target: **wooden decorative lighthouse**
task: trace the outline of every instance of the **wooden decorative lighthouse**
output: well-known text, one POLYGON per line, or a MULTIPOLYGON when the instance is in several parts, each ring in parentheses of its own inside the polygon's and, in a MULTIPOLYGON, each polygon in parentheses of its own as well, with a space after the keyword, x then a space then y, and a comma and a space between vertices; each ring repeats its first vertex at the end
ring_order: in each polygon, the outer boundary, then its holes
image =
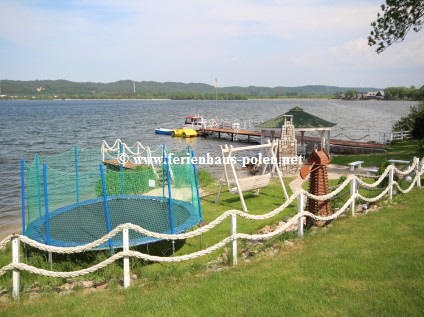
MULTIPOLYGON (((279 158, 287 157, 288 158, 297 157, 297 142, 295 134, 295 128, 293 124, 293 115, 283 115, 284 119, 283 124, 281 128, 281 133, 279 143, 279 158)), ((299 164, 281 164, 280 168, 284 175, 294 175, 298 173, 299 169, 299 164)))
MULTIPOLYGON (((305 180, 309 173, 310 175, 309 188, 309 192, 314 195, 320 196, 329 194, 327 165, 330 161, 330 156, 324 151, 320 150, 316 150, 309 156, 307 164, 301 168, 300 173, 301 178, 305 180)), ((323 216, 327 216, 331 215, 331 206, 329 200, 320 201, 308 198, 307 203, 307 210, 316 215, 323 216)), ((322 221, 315 221, 314 219, 307 217, 307 226, 309 227, 314 225, 321 226, 325 223, 322 221)))

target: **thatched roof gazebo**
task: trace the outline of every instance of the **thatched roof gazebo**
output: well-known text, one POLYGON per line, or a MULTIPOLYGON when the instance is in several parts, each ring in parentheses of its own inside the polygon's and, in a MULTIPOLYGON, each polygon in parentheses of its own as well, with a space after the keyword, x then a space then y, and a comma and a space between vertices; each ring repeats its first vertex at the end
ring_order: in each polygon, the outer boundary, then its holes
POLYGON ((329 154, 330 146, 329 142, 330 138, 331 128, 336 125, 336 124, 323 119, 306 112, 301 107, 294 107, 284 114, 271 119, 257 126, 261 132, 261 140, 263 144, 266 137, 271 137, 272 140, 279 135, 286 116, 293 116, 293 124, 295 128, 295 132, 300 132, 301 136, 300 144, 304 144, 304 132, 317 131, 320 133, 321 143, 321 148, 329 154))

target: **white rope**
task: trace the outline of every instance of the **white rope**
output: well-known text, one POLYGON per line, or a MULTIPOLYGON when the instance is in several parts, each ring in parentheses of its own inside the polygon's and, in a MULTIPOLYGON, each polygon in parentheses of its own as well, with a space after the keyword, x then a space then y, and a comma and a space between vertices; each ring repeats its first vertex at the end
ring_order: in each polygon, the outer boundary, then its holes
POLYGON ((417 164, 414 159, 414 161, 413 164, 409 167, 410 168, 404 171, 398 169, 393 165, 394 172, 399 175, 407 175, 409 174, 416 168, 417 164))
POLYGON ((352 196, 339 211, 332 215, 327 217, 321 217, 306 211, 297 214, 288 221, 282 226, 273 232, 264 234, 243 234, 241 233, 230 236, 211 246, 203 250, 184 255, 169 257, 155 256, 135 251, 130 251, 126 252, 122 251, 115 254, 103 261, 89 268, 71 272, 58 272, 41 269, 23 263, 9 264, 0 269, 0 276, 11 270, 16 269, 21 270, 40 275, 53 277, 68 278, 80 276, 92 273, 104 267, 125 256, 130 256, 149 261, 158 262, 177 262, 189 260, 209 254, 217 250, 235 239, 260 240, 267 240, 285 231, 302 217, 308 216, 317 220, 326 221, 335 219, 346 210, 355 197, 356 196, 352 196))
POLYGON ((397 182, 393 182, 393 185, 397 188, 398 188, 399 191, 405 194, 411 191, 416 183, 417 183, 419 175, 418 177, 417 175, 411 183, 410 186, 406 189, 405 190, 401 188, 399 184, 397 182))
MULTIPOLYGON (((289 205, 293 202, 300 193, 304 194, 308 197, 315 200, 327 200, 334 197, 346 187, 353 178, 356 178, 359 184, 366 188, 372 188, 377 186, 387 175, 393 167, 390 165, 375 183, 369 184, 364 182, 354 175, 349 175, 343 183, 334 191, 326 195, 320 196, 313 195, 306 191, 300 190, 296 192, 283 204, 269 213, 261 215, 253 215, 237 210, 230 210, 225 212, 210 223, 200 228, 189 232, 178 234, 164 234, 150 231, 133 224, 122 224, 118 226, 109 233, 99 239, 85 245, 74 247, 59 247, 46 245, 31 239, 25 236, 20 236, 21 241, 41 250, 46 251, 65 254, 76 253, 92 249, 104 243, 126 228, 136 231, 144 235, 159 239, 174 240, 191 238, 207 232, 219 224, 227 218, 234 214, 247 219, 256 220, 263 220, 268 219, 280 213, 289 205)), ((366 201, 373 202, 378 200, 386 194, 390 186, 388 186, 384 191, 374 198, 368 198, 358 194, 358 198, 366 201)), ((0 244, 0 251, 10 240, 4 239, 0 244)), ((424 171, 422 171, 416 175, 422 175, 424 171)), ((414 187, 411 184, 410 188, 414 187)))
MULTIPOLYGON (((361 195, 359 193, 353 194, 337 212, 329 216, 324 217, 315 215, 307 211, 298 213, 290 219, 282 226, 270 233, 262 234, 244 234, 242 233, 234 234, 203 250, 188 254, 179 256, 168 257, 154 256, 134 251, 118 252, 107 259, 89 268, 71 272, 58 272, 41 269, 22 263, 11 263, 0 269, 0 276, 11 270, 16 269, 46 276, 66 278, 80 276, 94 272, 104 267, 125 256, 129 256, 156 262, 178 262, 193 259, 213 252, 235 239, 260 240, 264 240, 269 239, 283 232, 298 221, 299 217, 309 217, 321 221, 327 221, 335 219, 345 212, 352 202, 357 198, 370 202, 376 201, 382 198, 390 189, 393 186, 397 187, 402 193, 407 193, 412 190, 418 179, 424 172, 423 168, 424 162, 424 158, 419 166, 418 171, 413 181, 407 189, 403 190, 397 182, 388 185, 384 191, 377 196, 372 198, 368 198, 361 195)), ((334 196, 338 193, 354 178, 359 179, 355 175, 350 175, 335 191, 327 195, 319 196, 312 195, 303 190, 297 191, 283 204, 274 210, 266 214, 260 215, 253 215, 237 210, 230 210, 225 212, 209 224, 190 232, 179 234, 163 234, 152 232, 135 225, 127 223, 118 226, 108 234, 97 240, 82 246, 66 248, 60 247, 48 246, 21 235, 9 235, 0 241, 0 249, 4 248, 12 239, 18 238, 23 242, 28 244, 41 250, 59 253, 73 253, 80 252, 91 249, 105 242, 117 234, 125 228, 131 229, 139 232, 147 236, 168 240, 185 239, 199 235, 210 230, 232 215, 235 214, 247 219, 258 220, 262 220, 270 218, 281 212, 301 194, 304 194, 312 199, 325 200, 334 196)), ((372 184, 360 183, 363 185, 374 187, 383 180, 392 167, 389 166, 376 182, 372 184)), ((410 174, 414 168, 408 168, 410 174)), ((417 167, 416 161, 412 166, 417 167)))
POLYGON ((7 236, 2 240, 0 242, 0 250, 4 248, 12 239, 15 236, 12 234, 7 236))
POLYGON ((119 252, 104 261, 97 264, 89 268, 81 270, 69 272, 58 272, 41 269, 33 266, 28 265, 24 263, 11 263, 3 267, 0 271, 0 277, 8 271, 15 269, 23 270, 28 272, 45 276, 65 278, 75 277, 85 275, 96 271, 110 264, 126 255, 124 252, 119 252))
POLYGON ((316 200, 321 200, 319 201, 327 200, 335 196, 345 188, 350 182, 353 178, 357 178, 356 177, 355 175, 349 175, 343 183, 334 191, 326 195, 318 196, 312 194, 306 191, 303 191, 303 195, 304 194, 309 198, 316 200))
MULTIPOLYGON (((112 146, 109 146, 105 140, 103 140, 102 145, 102 153, 103 155, 107 155, 112 158, 116 159, 117 157, 108 155, 108 152, 117 152, 116 155, 121 149, 121 144, 122 146, 122 150, 127 154, 129 158, 131 158, 135 156, 143 156, 143 154, 146 154, 146 157, 151 157, 151 152, 154 152, 147 146, 143 146, 140 142, 136 142, 133 146, 129 146, 125 143, 123 142, 119 139, 117 139, 112 146)), ((156 148, 155 151, 157 150, 156 148)))
POLYGON ((119 138, 117 139, 116 140, 112 146, 109 146, 105 140, 103 140, 102 145, 104 147, 108 149, 109 150, 114 150, 119 149, 119 147, 122 142, 119 138))
MULTIPOLYGON (((266 214, 260 215, 253 215, 237 210, 230 210, 225 212, 207 225, 189 232, 178 234, 164 234, 150 231, 130 223, 122 224, 114 228, 112 231, 101 238, 90 243, 84 245, 73 247, 59 247, 47 245, 28 238, 27 236, 19 235, 22 242, 39 249, 43 251, 65 254, 77 253, 89 250, 98 246, 104 243, 119 233, 125 228, 136 231, 144 235, 160 239, 175 240, 191 238, 202 234, 210 230, 215 227, 233 214, 235 214, 247 219, 256 220, 264 220, 273 217, 281 212, 297 198, 299 192, 291 196, 286 202, 274 210, 266 214)), ((4 245, 6 245, 11 239, 5 241, 4 245)), ((0 249, 3 247, 0 241, 0 249)))
POLYGON ((357 183, 361 186, 365 188, 373 188, 378 186, 386 177, 390 171, 394 167, 391 165, 389 165, 386 169, 375 182, 370 184, 363 181, 362 179, 358 178, 357 179, 357 183))

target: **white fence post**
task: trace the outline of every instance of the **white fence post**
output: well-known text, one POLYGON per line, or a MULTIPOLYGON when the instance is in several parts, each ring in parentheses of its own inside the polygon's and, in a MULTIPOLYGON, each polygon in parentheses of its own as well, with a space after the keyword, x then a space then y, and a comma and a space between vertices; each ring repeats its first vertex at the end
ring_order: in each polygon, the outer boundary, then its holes
MULTIPOLYGON (((354 196, 356 196, 357 190, 357 181, 355 177, 353 178, 352 179, 350 185, 350 198, 354 196)), ((354 216, 355 216, 355 199, 353 199, 351 203, 351 215, 354 216)))
MULTIPOLYGON (((236 234, 237 228, 237 215, 234 213, 232 213, 231 216, 231 236, 233 236, 233 238, 236 234)), ((234 238, 232 242, 232 259, 233 265, 237 265, 237 239, 234 238)))
MULTIPOLYGON (((298 214, 301 214, 304 210, 304 194, 302 193, 301 192, 298 196, 298 214)), ((298 220, 298 237, 301 238, 303 237, 303 233, 304 229, 303 221, 304 217, 299 217, 298 220)))
POLYGON ((394 170, 395 166, 393 162, 390 166, 389 177, 389 187, 390 185, 389 192, 389 201, 392 201, 393 193, 393 188, 394 174, 394 170))
MULTIPOLYGON (((124 256, 123 260, 124 276, 124 288, 128 288, 130 285, 130 271, 129 260, 129 256, 124 256)), ((123 231, 123 250, 124 252, 128 252, 129 250, 129 232, 128 228, 124 228, 123 231)))
POLYGON ((416 169, 417 185, 418 188, 422 187, 421 186, 421 175, 418 174, 422 171, 421 170, 420 159, 417 157, 415 157, 416 169))
MULTIPOLYGON (((14 299, 19 299, 20 287, 20 273, 19 269, 13 269, 12 275, 13 289, 13 294, 12 294, 14 299)), ((18 236, 15 236, 12 241, 12 263, 14 264, 18 264, 20 255, 19 256, 20 250, 20 241, 18 236)))

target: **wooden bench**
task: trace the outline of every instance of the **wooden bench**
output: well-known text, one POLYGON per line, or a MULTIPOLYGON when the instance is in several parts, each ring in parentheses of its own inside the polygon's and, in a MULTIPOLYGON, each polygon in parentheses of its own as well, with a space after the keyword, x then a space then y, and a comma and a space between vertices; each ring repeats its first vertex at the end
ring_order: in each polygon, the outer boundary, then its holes
POLYGON ((361 165, 365 162, 363 161, 354 161, 356 162, 352 162, 348 164, 350 167, 350 171, 353 172, 355 168, 356 165, 359 168, 361 168, 361 165))
POLYGON ((365 168, 364 170, 366 171, 368 175, 372 174, 376 174, 378 171, 378 169, 372 168, 365 168))
POLYGON ((388 160, 389 163, 396 164, 394 163, 406 164, 410 163, 410 161, 402 160, 388 160))

